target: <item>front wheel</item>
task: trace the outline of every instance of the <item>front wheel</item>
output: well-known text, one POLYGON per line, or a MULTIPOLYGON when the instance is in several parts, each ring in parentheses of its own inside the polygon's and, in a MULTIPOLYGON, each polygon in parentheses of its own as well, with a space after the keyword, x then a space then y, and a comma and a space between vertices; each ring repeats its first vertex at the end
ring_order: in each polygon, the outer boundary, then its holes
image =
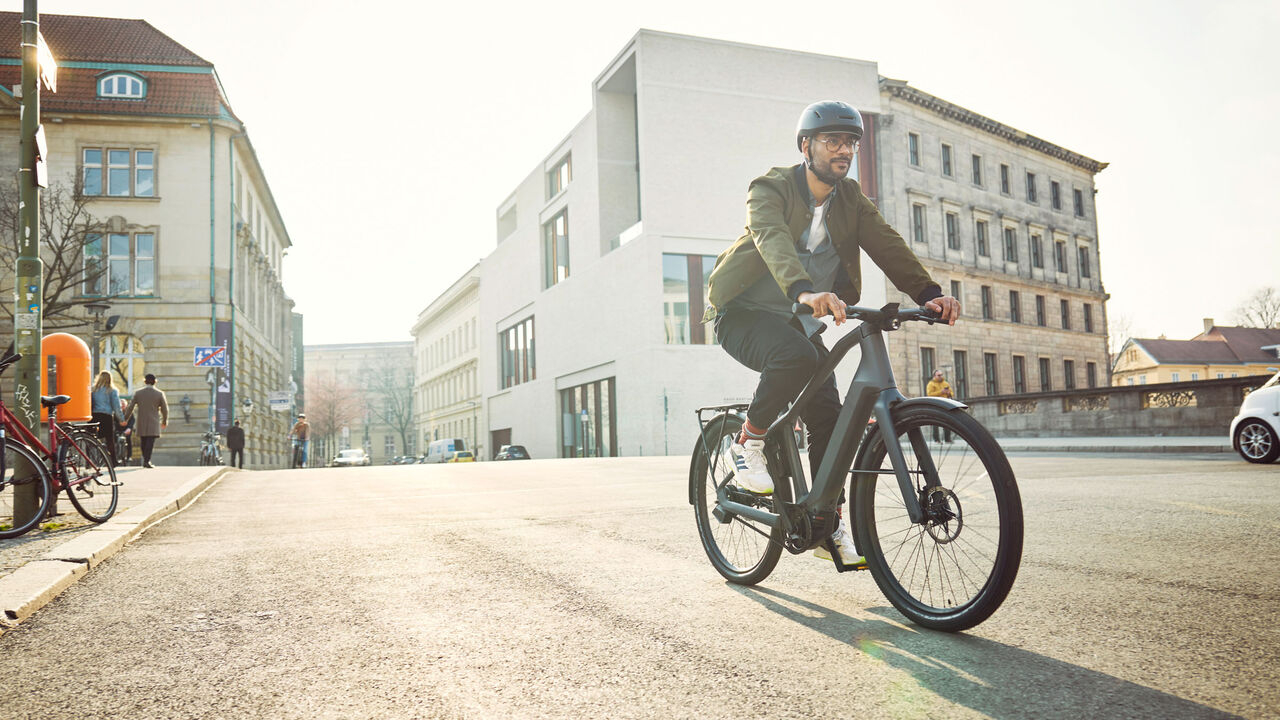
POLYGON ((1236 432, 1235 439, 1235 447, 1238 453, 1248 462, 1262 464, 1275 462, 1280 456, 1280 443, 1273 428, 1265 422, 1257 419, 1250 419, 1241 423, 1236 432))
POLYGON ((80 514, 90 521, 98 523, 104 522, 114 514, 118 503, 119 487, 114 468, 106 449, 95 437, 75 436, 72 442, 63 441, 58 447, 58 465, 62 473, 61 479, 70 500, 80 514))
POLYGON ((705 424, 703 434, 694 449, 690 471, 690 498, 693 504, 698 531, 705 551, 716 570, 731 583, 753 585, 765 579, 773 570, 779 560, 783 546, 783 532, 758 521, 727 513, 717 508, 717 490, 723 488, 733 501, 775 513, 775 497, 784 502, 787 493, 785 483, 775 483, 776 488, 774 496, 757 496, 739 488, 733 483, 734 465, 728 448, 739 433, 743 420, 739 415, 727 414, 715 417, 705 424))
POLYGON ((11 440, 4 442, 2 464, 0 468, 0 540, 18 537, 36 527, 47 511, 53 495, 50 478, 44 464, 29 448, 11 440))
POLYGON ((966 412, 929 406, 911 406, 892 413, 897 436, 891 440, 901 446, 916 493, 926 516, 922 525, 910 522, 896 476, 887 457, 885 440, 877 429, 871 433, 859 454, 851 483, 857 540, 878 585, 889 601, 912 622, 933 629, 952 632, 969 629, 987 619, 1002 603, 1011 589, 1019 567, 1023 540, 1023 520, 1019 490, 1006 456, 989 432, 966 412), (931 461, 936 468, 937 484, 929 485, 923 469, 931 461), (949 431, 954 438, 944 441, 942 431, 949 431))

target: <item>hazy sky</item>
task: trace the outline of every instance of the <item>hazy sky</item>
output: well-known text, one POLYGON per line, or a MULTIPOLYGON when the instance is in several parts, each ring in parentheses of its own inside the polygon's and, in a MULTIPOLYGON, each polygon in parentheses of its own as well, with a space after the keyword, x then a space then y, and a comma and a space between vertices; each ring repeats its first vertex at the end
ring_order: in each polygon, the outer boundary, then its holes
POLYGON ((334 2, 327 0, 134 0, 45 0, 41 12, 142 18, 215 65, 235 111, 246 123, 294 244, 285 266, 284 283, 305 318, 307 344, 407 339, 418 312, 476 261, 493 250, 495 206, 590 109, 590 82, 640 28, 876 61, 881 73, 1112 166, 1097 176, 1101 267, 1112 319, 1128 319, 1136 336, 1192 337, 1206 316, 1228 325, 1234 308, 1259 286, 1280 286, 1280 238, 1276 211, 1280 157, 1280 2, 1018 2, 804 3, 744 1, 650 0, 626 4, 594 2, 334 2))

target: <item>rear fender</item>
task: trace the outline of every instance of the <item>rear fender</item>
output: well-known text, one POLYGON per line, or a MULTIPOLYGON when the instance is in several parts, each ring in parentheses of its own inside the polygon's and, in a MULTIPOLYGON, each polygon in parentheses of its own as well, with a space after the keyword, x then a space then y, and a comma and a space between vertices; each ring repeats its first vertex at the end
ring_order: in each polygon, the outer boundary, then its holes
POLYGON ((711 448, 723 429, 731 429, 736 433, 745 420, 745 415, 734 413, 721 413, 706 422, 692 452, 689 479, 688 501, 692 505, 696 505, 696 495, 698 464, 700 454, 704 447, 711 448))

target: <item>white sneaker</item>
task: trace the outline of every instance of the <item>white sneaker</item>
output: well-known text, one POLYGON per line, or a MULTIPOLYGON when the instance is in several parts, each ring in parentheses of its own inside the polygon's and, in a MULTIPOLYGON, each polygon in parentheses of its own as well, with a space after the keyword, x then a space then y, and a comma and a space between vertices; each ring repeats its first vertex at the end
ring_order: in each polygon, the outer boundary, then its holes
POLYGON ((774 490, 773 481, 768 471, 766 461, 763 453, 764 441, 756 439, 747 439, 743 444, 731 443, 730 452, 734 465, 735 478, 733 483, 752 493, 762 495, 771 494, 774 490))
MULTIPOLYGON (((836 530, 831 537, 840 556, 842 564, 859 568, 866 567, 865 558, 860 555, 856 548, 851 531, 845 518, 841 517, 836 530)), ((833 560, 832 555, 823 544, 813 550, 814 556, 824 560, 833 560)))

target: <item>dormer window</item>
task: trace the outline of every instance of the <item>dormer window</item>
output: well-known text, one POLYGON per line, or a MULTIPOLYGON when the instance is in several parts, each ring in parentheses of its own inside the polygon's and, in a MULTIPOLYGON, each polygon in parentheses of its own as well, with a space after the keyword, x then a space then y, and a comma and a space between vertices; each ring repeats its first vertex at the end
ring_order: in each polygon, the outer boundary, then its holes
POLYGON ((136 75, 129 73, 114 73, 100 78, 98 82, 98 96, 102 98, 127 99, 143 99, 146 94, 146 81, 136 75))

